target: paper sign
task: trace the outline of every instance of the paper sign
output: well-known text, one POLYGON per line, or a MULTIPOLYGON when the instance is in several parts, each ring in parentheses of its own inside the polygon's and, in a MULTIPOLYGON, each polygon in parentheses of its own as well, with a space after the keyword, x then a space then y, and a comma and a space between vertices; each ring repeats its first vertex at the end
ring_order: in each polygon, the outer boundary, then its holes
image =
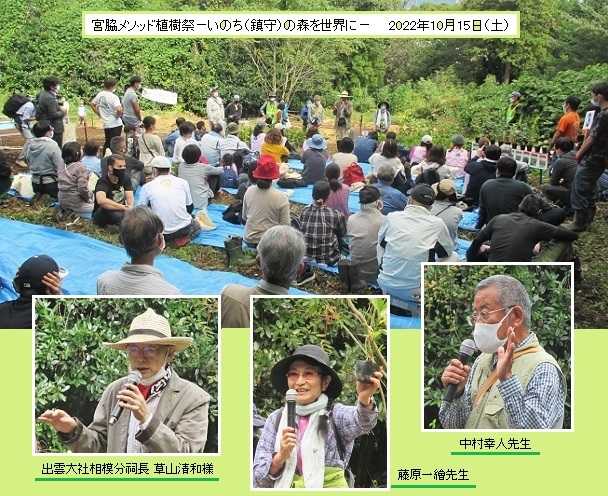
POLYGON ((142 97, 155 102, 172 105, 177 105, 177 93, 159 89, 144 88, 142 92, 142 97))
POLYGON ((583 130, 587 130, 591 128, 595 114, 595 110, 591 111, 588 111, 585 116, 583 127, 583 130))

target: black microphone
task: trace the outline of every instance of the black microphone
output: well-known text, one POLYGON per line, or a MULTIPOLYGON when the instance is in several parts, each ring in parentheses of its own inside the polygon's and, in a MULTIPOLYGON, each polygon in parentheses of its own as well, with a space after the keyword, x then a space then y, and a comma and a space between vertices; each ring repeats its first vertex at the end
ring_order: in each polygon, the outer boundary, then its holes
MULTIPOLYGON (((470 359, 477 350, 477 347, 473 339, 466 339, 460 344, 459 354, 458 358, 463 365, 467 364, 470 359)), ((453 401, 457 390, 458 384, 449 384, 443 399, 448 402, 453 401)))
POLYGON ((286 393, 285 397, 287 408, 287 426, 296 429, 296 407, 297 391, 293 389, 289 389, 286 393))
MULTIPOLYGON (((128 375, 125 382, 123 383, 123 387, 128 384, 132 384, 136 385, 140 383, 143 377, 140 371, 136 370, 132 370, 128 375)), ((109 425, 113 425, 117 422, 123 411, 124 407, 117 402, 112 411, 109 421, 109 425)))

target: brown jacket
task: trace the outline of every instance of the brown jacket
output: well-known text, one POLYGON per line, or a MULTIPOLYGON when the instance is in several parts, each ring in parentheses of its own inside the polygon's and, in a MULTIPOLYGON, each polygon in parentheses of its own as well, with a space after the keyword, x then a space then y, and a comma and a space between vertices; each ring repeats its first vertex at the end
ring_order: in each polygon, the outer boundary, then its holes
MULTIPOLYGON (((144 450, 153 453, 199 453, 203 451, 206 442, 208 425, 208 410, 210 398, 209 394, 195 384, 181 378, 173 371, 167 386, 162 393, 158 406, 148 426, 136 434, 136 439, 144 445, 144 450)), ((124 411, 117 423, 112 426, 109 425, 109 418, 116 402, 116 395, 126 381, 124 377, 107 386, 96 408, 93 421, 87 428, 78 419, 76 429, 70 434, 60 434, 60 438, 75 452, 90 452, 125 453, 127 446, 129 411, 124 411)))

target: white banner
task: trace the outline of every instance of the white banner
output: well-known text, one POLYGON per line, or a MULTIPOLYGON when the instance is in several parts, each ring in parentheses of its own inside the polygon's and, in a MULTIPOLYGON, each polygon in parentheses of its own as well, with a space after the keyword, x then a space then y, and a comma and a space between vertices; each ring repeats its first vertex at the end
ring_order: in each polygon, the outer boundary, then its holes
POLYGON ((149 100, 160 103, 172 105, 177 105, 177 93, 159 89, 143 88, 142 93, 142 97, 149 100))

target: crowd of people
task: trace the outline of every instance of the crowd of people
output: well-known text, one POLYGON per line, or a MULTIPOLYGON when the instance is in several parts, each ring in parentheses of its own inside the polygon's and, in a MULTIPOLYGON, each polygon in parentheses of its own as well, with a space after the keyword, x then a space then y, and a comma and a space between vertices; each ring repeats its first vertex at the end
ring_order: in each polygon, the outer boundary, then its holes
MULTIPOLYGON (((197 218, 221 187, 239 189, 227 211, 230 221, 244 225, 242 249, 259 257, 264 282, 255 289, 227 287, 224 296, 240 317, 224 317, 234 326, 248 325, 247 298, 251 291, 281 294, 292 284, 302 284, 314 278, 313 265, 336 266, 348 291, 371 287, 392 296, 394 310, 414 314, 419 310, 420 262, 457 259, 458 229, 465 211, 478 211, 477 234, 466 254, 469 261, 530 261, 549 240, 564 241, 569 247, 594 219, 596 186, 608 163, 608 83, 595 84, 591 90, 594 118, 590 128, 581 134, 579 113, 580 98, 568 97, 552 140, 553 152, 549 182, 536 190, 527 183, 527 164, 514 159, 511 144, 497 145, 482 137, 474 150, 467 151, 463 135, 454 135, 449 149, 435 143, 429 134, 422 137, 418 145, 406 148, 392 129, 389 102, 378 104, 373 129, 357 137, 351 125, 353 106, 350 94, 342 91, 333 107, 337 153, 329 153, 328 140, 321 131, 325 111, 319 95, 308 100, 300 113, 307 134, 301 148, 289 141, 287 103, 269 94, 250 137, 240 135, 244 108, 237 94, 225 109, 218 88, 212 88, 206 106, 207 120, 194 123, 180 117, 164 141, 156 132, 156 118, 144 115, 137 98, 143 79, 133 76, 121 100, 116 93, 116 80, 108 79, 90 104, 103 123, 105 140, 102 146, 92 141, 82 147, 77 141, 62 143, 63 107, 58 99, 59 81, 55 78, 45 78, 34 116, 26 103, 20 111, 27 125, 23 157, 30 170, 34 193, 57 198, 60 212, 82 216, 90 215, 97 226, 115 226, 132 261, 119 271, 101 276, 97 286, 100 293, 130 292, 175 293, 177 289, 164 281, 152 262, 168 241, 180 247, 198 235, 202 227, 197 218), (279 188, 311 187, 312 202, 301 210, 290 208, 289 196, 279 188), (358 193, 359 211, 350 212, 350 193, 358 193), (301 159, 303 170, 290 169, 288 159, 301 159), (572 214, 574 222, 563 223, 572 214)), ((570 248, 562 256, 574 256, 570 248)))

